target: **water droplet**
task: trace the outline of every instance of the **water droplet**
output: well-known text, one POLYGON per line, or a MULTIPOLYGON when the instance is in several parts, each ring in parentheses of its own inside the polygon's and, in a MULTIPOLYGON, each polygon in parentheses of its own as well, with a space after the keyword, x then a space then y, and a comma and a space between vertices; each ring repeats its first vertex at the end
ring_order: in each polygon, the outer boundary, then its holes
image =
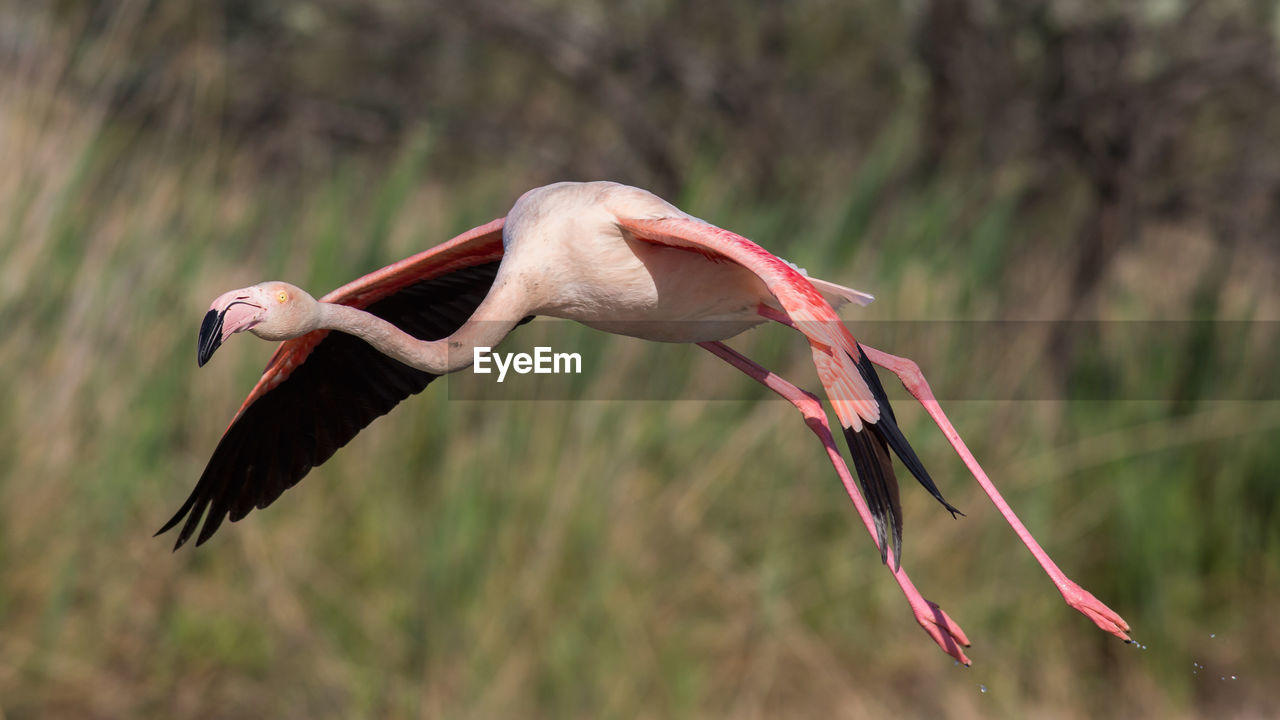
POLYGON ((1232 680, 1236 680, 1237 678, 1237 676, 1236 675, 1232 675, 1231 678, 1232 680))
POLYGON ((1216 638, 1216 633, 1211 633, 1210 636, 1211 640, 1212 639, 1216 638))
POLYGON ((984 683, 979 685, 980 691, 980 692, 985 694, 987 692, 987 688, 984 683))

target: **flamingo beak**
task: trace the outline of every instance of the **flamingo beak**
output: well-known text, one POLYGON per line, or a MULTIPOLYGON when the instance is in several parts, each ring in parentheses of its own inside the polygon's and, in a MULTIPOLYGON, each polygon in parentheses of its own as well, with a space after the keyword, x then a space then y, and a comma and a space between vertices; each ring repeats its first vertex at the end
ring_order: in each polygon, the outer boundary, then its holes
POLYGON ((202 367, 226 339, 235 333, 250 329, 262 320, 263 308, 252 301, 251 296, 244 290, 228 292, 215 300, 203 319, 199 333, 197 347, 197 358, 198 366, 202 367))

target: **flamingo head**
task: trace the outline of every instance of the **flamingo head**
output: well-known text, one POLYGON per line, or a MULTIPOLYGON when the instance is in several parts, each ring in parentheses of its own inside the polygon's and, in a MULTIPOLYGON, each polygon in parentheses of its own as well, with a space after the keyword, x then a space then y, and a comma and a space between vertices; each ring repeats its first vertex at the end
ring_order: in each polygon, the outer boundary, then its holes
POLYGON ((203 366, 222 343, 234 333, 248 331, 265 340, 284 340, 300 336, 317 328, 319 303, 302 289, 284 282, 272 281, 225 293, 213 301, 202 322, 198 337, 197 360, 199 366, 203 366))

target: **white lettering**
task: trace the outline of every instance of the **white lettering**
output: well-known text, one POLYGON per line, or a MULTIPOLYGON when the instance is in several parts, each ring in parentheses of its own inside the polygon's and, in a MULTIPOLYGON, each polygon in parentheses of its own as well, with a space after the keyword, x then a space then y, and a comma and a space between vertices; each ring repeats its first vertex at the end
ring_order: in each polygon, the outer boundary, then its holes
POLYGON ((503 382, 508 369, 511 367, 515 354, 509 353, 505 355, 499 354, 494 354, 495 362, 498 368, 499 374, 497 381, 499 383, 503 382))
POLYGON ((472 371, 479 374, 493 374, 493 367, 497 368, 497 383, 503 383, 509 370, 513 370, 518 374, 582 374, 582 362, 581 355, 577 353, 555 353, 551 347, 536 346, 532 355, 525 353, 494 353, 490 347, 474 347, 473 353, 472 371))
POLYGON ((580 354, 576 353, 554 353, 553 370, 554 373, 566 373, 581 374, 582 360, 580 354), (561 369, 561 362, 562 358, 564 362, 564 369, 561 369))
POLYGON ((473 349, 473 373, 490 374, 492 371, 485 362, 493 356, 490 355, 491 347, 480 347, 478 346, 473 349))
POLYGON ((534 366, 533 371, 537 374, 548 374, 552 372, 549 362, 551 360, 550 347, 536 346, 534 356, 534 366))

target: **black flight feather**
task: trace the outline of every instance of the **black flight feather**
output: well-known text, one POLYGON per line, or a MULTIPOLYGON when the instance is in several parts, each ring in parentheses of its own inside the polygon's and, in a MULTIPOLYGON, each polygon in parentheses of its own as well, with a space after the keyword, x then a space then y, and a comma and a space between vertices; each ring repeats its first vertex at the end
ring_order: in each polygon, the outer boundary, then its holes
POLYGON ((944 499, 922 463, 896 424, 896 418, 874 366, 863 352, 861 359, 855 359, 855 365, 872 392, 881 410, 881 418, 872 426, 894 452, 923 487, 954 516, 963 514, 944 499))
POLYGON ((873 517, 883 562, 888 562, 889 547, 892 546, 894 568, 899 566, 901 553, 902 513, 899 494, 899 488, 888 451, 890 447, 920 484, 954 516, 963 514, 945 500, 897 425, 896 418, 874 367, 865 353, 861 353, 861 359, 853 359, 859 373, 868 385, 881 412, 880 417, 876 423, 864 423, 862 431, 856 432, 851 428, 843 428, 863 493, 873 517))
POLYGON ((898 485, 884 440, 875 430, 873 424, 864 424, 862 432, 848 428, 842 428, 853 458, 855 469, 866 500, 873 517, 882 561, 887 563, 890 546, 893 550, 894 567, 899 566, 901 549, 902 515, 898 485))

